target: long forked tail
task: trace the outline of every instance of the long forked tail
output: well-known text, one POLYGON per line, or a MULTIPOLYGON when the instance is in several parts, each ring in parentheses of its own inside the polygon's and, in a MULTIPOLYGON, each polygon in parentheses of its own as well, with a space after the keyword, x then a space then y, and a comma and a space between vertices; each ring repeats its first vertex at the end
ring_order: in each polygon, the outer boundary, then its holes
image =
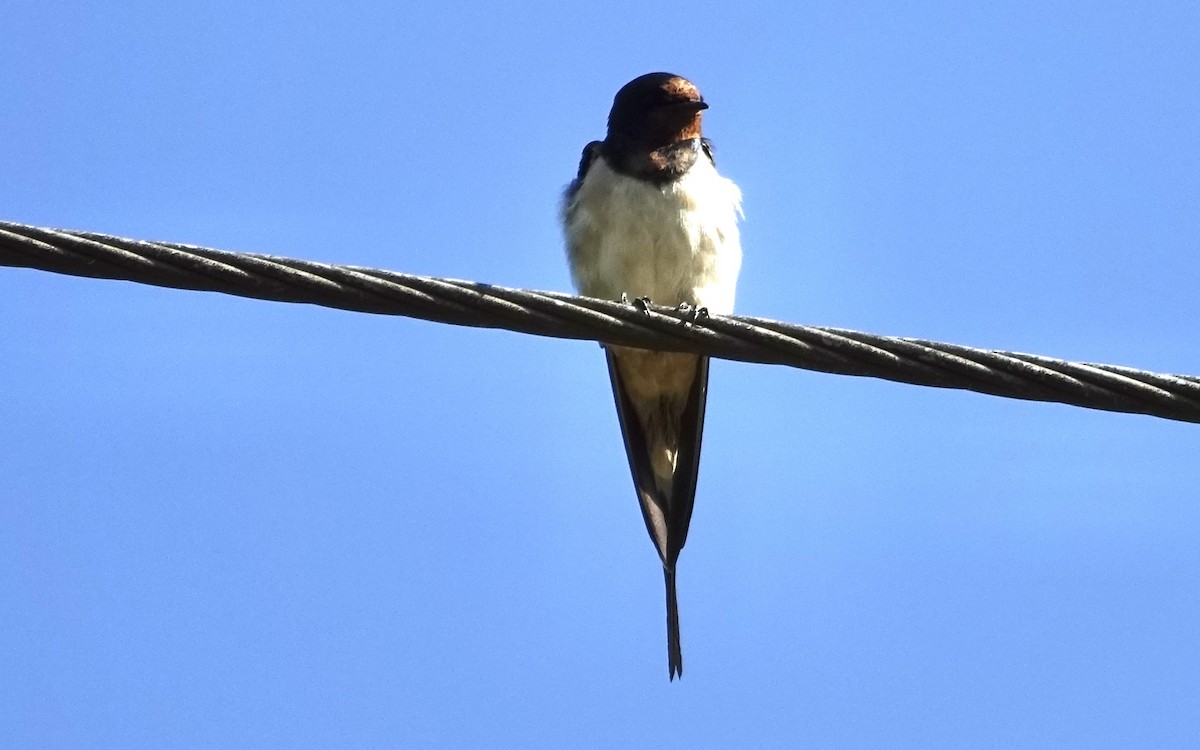
POLYGON ((674 680, 676 676, 682 678, 683 666, 680 637, 680 630, 675 575, 675 571, 673 567, 664 566, 664 571, 666 590, 668 659, 670 680, 674 680))

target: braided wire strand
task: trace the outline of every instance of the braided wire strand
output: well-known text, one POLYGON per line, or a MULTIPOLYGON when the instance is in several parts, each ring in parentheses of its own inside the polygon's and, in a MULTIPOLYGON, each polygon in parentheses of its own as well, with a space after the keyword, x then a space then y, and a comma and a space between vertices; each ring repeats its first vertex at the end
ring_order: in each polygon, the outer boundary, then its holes
POLYGON ((404 316, 457 325, 503 329, 549 337, 592 340, 649 349, 694 352, 731 360, 784 365, 828 373, 870 377, 918 385, 959 389, 1012 398, 1063 403, 1087 408, 1143 414, 1181 421, 1200 422, 1200 376, 1165 374, 1112 365, 1074 362, 1037 355, 982 349, 919 339, 885 336, 835 328, 798 325, 747 316, 695 316, 687 312, 654 306, 645 310, 633 305, 559 293, 513 289, 469 281, 417 276, 379 269, 321 263, 278 256, 232 252, 172 242, 151 242, 90 232, 44 228, 0 221, 0 265, 31 268, 78 276, 113 279, 284 302, 306 303, 361 312, 404 316))

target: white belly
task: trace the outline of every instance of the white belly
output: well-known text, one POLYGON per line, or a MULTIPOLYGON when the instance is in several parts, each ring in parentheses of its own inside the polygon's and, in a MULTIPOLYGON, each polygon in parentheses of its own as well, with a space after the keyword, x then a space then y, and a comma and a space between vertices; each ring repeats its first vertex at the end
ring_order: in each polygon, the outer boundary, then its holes
POLYGON ((607 299, 647 297, 655 304, 674 306, 684 302, 724 315, 733 311, 736 282, 742 260, 737 222, 740 215, 740 192, 734 183, 718 174, 709 160, 702 158, 678 181, 658 186, 613 172, 602 158, 595 159, 575 195, 564 206, 563 215, 571 272, 576 289, 583 295, 607 299))

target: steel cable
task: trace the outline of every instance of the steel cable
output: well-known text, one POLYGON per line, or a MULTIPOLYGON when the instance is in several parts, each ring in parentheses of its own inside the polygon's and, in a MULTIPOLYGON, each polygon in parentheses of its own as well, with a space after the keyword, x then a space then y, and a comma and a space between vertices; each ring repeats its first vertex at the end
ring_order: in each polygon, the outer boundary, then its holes
POLYGON ((371 268, 326 264, 276 256, 232 252, 176 243, 143 241, 90 232, 50 229, 0 221, 0 265, 25 267, 78 276, 125 280, 167 287, 217 292, 267 300, 313 304, 355 311, 405 316, 458 325, 504 329, 550 337, 586 339, 651 349, 696 352, 727 359, 789 366, 844 375, 865 376, 912 384, 968 390, 1011 398, 1056 402, 1102 410, 1143 414, 1200 423, 1200 377, 1157 373, 1119 366, 1073 362, 1036 355, 980 349, 919 339, 891 337, 834 328, 796 325, 746 316, 696 316, 669 308, 639 306, 557 293, 512 289, 475 282, 417 276, 371 268))

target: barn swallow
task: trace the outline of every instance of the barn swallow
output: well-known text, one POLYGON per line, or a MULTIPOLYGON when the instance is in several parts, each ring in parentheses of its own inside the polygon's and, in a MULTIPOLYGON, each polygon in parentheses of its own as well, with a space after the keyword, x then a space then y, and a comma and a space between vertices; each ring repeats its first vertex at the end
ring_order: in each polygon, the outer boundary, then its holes
MULTIPOLYGON (((741 261, 738 221, 742 213, 739 187, 716 171, 711 143, 701 135, 701 116, 708 107, 695 84, 674 74, 652 72, 630 81, 617 92, 608 119, 605 139, 585 146, 576 178, 565 191, 561 211, 571 276, 581 295, 612 300, 634 299, 716 314, 731 314, 741 261)), ((676 590, 676 562, 685 543, 694 504, 710 363, 706 356, 604 345, 618 418, 645 525, 661 559, 665 579, 669 678, 683 675, 676 590)))

